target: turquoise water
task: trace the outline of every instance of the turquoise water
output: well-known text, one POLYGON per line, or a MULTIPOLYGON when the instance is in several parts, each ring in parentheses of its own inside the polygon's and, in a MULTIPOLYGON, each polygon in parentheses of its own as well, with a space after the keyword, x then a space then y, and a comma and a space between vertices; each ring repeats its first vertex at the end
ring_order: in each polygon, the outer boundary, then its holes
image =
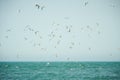
POLYGON ((120 80, 120 62, 0 62, 0 80, 120 80))

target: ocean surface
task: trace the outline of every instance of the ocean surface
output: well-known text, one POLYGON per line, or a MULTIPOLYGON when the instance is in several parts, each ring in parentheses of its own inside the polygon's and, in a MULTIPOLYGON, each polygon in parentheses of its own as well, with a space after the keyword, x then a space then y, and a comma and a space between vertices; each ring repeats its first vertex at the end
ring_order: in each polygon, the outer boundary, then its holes
POLYGON ((0 80, 120 80, 120 62, 0 62, 0 80))

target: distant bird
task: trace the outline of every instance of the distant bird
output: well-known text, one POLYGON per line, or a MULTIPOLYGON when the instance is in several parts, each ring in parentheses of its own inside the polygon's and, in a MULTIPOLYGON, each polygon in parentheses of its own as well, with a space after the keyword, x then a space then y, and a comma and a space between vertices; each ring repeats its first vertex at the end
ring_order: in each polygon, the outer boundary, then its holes
POLYGON ((36 47, 36 43, 35 42, 33 46, 36 47))
POLYGON ((73 45, 76 43, 72 42, 70 43, 73 45))
POLYGON ((100 31, 98 31, 98 34, 100 34, 100 31))
POLYGON ((89 2, 85 2, 85 7, 88 3, 89 2))
POLYGON ((58 39, 57 44, 60 44, 60 40, 59 41, 58 39))
POLYGON ((70 27, 68 31, 69 32, 71 32, 70 27))
POLYGON ((58 27, 60 24, 57 24, 58 27))
POLYGON ((52 36, 55 37, 54 33, 52 36))
POLYGON ((99 23, 96 23, 97 26, 99 26, 99 23))
POLYGON ((71 45, 69 48, 72 49, 71 45))
POLYGON ((67 58, 68 62, 70 59, 71 58, 67 58))
POLYGON ((10 32, 11 30, 12 29, 8 29, 7 32, 10 32))
POLYGON ((81 30, 85 29, 83 28, 82 26, 81 30))
POLYGON ((91 52, 91 48, 87 48, 90 50, 91 52))
POLYGON ((41 40, 42 38, 42 36, 38 36, 40 37, 41 40))
POLYGON ((57 57, 58 57, 57 53, 56 56, 57 57))
POLYGON ((5 38, 8 38, 8 36, 5 36, 5 38))
POLYGON ((27 28, 31 31, 33 30, 31 28, 27 28))
POLYGON ((66 29, 68 29, 68 26, 66 26, 66 29))
POLYGON ((109 55, 112 56, 112 54, 109 55))
POLYGON ((88 30, 90 27, 88 24, 87 26, 88 30))
POLYGON ((59 37, 60 38, 62 38, 61 34, 59 37))
POLYGON ((17 60, 19 58, 19 54, 17 54, 17 60))
POLYGON ((26 39, 28 38, 24 37, 25 40, 28 40, 26 39))
POLYGON ((19 9, 18 12, 19 13, 22 11, 19 9))
POLYGON ((120 48, 117 49, 120 51, 120 48))
POLYGON ((38 35, 36 34, 40 31, 35 31, 35 35, 38 35))
POLYGON ((64 19, 68 20, 70 18, 68 17, 64 17, 64 19))
POLYGON ((53 47, 56 48, 56 47, 57 46, 53 47))
POLYGON ((40 46, 40 43, 37 45, 40 46))
POLYGON ((115 4, 112 4, 109 6, 115 8, 115 4))
POLYGON ((38 4, 35 5, 39 10, 40 6, 39 4, 38 4))
POLYGON ((72 25, 69 26, 72 28, 72 25))
POLYGON ((42 6, 41 9, 42 10, 46 7, 44 6, 42 6))

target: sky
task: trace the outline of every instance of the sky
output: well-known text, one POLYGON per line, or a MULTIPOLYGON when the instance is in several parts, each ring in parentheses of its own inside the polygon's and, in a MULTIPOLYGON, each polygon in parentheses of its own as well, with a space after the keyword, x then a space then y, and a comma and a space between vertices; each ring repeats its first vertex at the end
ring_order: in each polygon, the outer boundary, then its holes
POLYGON ((120 0, 0 0, 0 61, 120 61, 120 0))

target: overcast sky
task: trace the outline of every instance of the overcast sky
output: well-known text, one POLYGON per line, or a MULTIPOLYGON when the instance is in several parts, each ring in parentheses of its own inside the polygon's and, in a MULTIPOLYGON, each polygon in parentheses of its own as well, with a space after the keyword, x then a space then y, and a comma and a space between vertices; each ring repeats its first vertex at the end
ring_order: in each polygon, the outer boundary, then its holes
POLYGON ((0 0, 0 61, 120 61, 120 0, 0 0))

